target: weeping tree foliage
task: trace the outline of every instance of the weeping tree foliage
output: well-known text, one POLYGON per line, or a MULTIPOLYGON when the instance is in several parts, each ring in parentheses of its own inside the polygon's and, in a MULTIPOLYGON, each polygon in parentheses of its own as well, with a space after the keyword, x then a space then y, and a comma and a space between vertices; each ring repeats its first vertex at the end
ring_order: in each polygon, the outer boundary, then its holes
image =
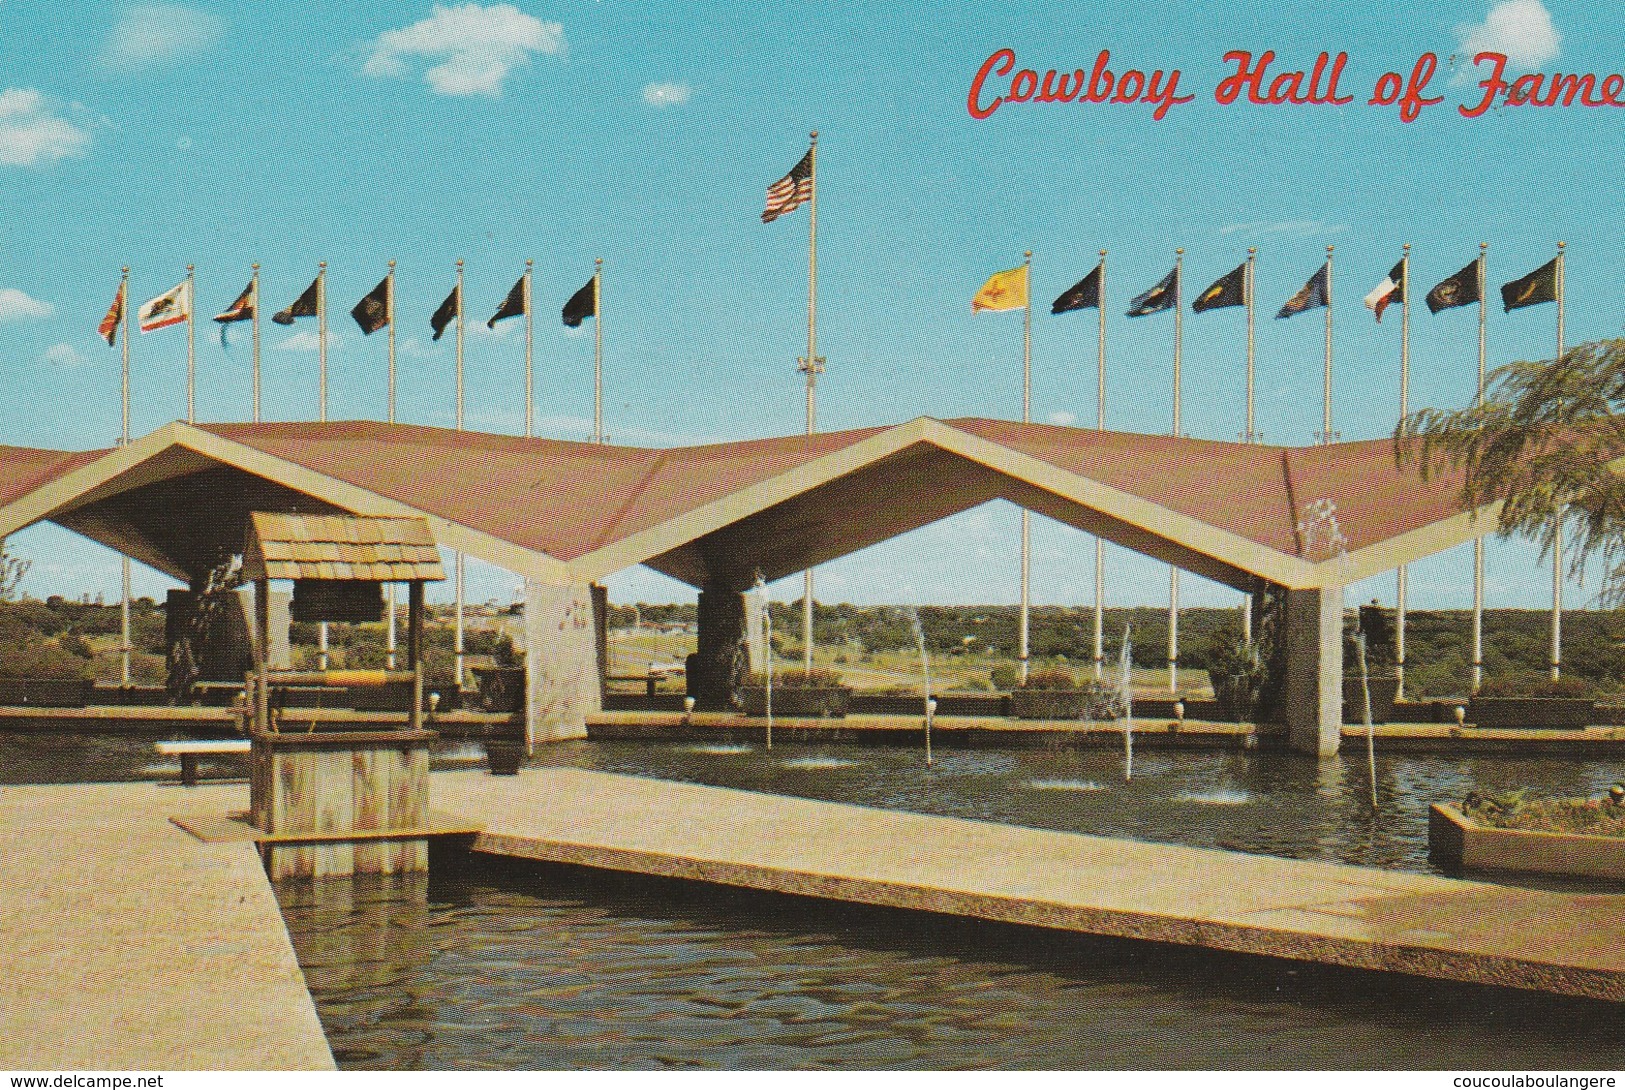
POLYGON ((1445 472, 1462 472, 1461 500, 1472 509, 1501 502, 1497 533, 1503 537, 1526 536, 1540 543, 1543 556, 1549 555, 1561 526, 1570 555, 1570 574, 1579 579, 1589 558, 1605 567, 1600 601, 1607 606, 1625 605, 1625 338, 1582 344, 1556 360, 1512 363, 1490 374, 1482 404, 1453 411, 1426 409, 1411 415, 1395 431, 1395 451, 1400 466, 1416 465, 1424 479, 1445 472))

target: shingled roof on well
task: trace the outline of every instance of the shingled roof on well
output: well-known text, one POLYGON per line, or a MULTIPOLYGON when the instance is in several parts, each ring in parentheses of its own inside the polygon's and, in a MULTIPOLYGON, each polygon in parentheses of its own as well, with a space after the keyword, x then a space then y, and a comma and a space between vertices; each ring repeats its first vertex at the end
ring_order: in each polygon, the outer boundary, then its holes
POLYGON ((250 537, 244 555, 245 578, 395 581, 443 580, 445 576, 437 548, 425 519, 409 517, 374 517, 284 514, 257 512, 251 515, 250 537))

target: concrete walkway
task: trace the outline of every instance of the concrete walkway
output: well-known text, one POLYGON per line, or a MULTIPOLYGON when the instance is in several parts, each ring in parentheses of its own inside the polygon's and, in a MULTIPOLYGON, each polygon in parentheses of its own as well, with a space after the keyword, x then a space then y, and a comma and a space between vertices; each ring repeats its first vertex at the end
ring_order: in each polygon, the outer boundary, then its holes
POLYGON ((1407 873, 1053 832, 563 768, 542 768, 510 779, 473 771, 437 774, 433 779, 433 805, 486 827, 473 846, 488 853, 1108 935, 1625 1001, 1625 896, 1549 893, 1407 873))
POLYGON ((242 784, 194 787, 131 783, 61 786, 0 786, 0 1069, 45 1072, 79 1069, 332 1069, 334 1064, 270 885, 252 843, 204 844, 169 822, 170 814, 216 815, 247 809, 248 789, 242 784))

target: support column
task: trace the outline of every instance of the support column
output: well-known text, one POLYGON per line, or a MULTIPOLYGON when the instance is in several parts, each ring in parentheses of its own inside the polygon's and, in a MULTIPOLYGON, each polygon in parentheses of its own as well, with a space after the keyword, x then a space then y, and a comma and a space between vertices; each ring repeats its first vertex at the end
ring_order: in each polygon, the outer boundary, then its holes
POLYGON ((701 591, 698 597, 698 648, 691 661, 689 690, 699 710, 725 710, 729 708, 738 672, 747 665, 741 650, 745 642, 746 622, 745 594, 713 585, 701 591))
POLYGON ((526 728, 527 749, 540 742, 586 737, 586 717, 602 708, 593 594, 587 583, 558 585, 526 581, 525 636, 527 677, 526 728))
POLYGON ((1334 755, 1338 749, 1342 725, 1343 591, 1341 587, 1287 591, 1285 634, 1285 683, 1283 692, 1290 747, 1325 758, 1334 755))
POLYGON ((748 657, 748 670, 753 673, 765 673, 767 645, 766 616, 767 601, 765 595, 752 592, 742 595, 745 621, 745 634, 748 657))

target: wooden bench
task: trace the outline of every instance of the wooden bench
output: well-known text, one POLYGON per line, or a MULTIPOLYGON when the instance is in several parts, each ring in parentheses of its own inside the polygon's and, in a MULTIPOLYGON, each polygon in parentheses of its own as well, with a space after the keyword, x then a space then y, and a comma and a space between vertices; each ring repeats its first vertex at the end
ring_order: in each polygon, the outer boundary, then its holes
POLYGON ((198 784, 198 757, 203 756, 212 756, 224 754, 249 754, 252 745, 247 739, 221 739, 217 740, 194 740, 160 741, 155 744, 156 752, 162 756, 178 756, 181 761, 182 783, 190 788, 198 784))

